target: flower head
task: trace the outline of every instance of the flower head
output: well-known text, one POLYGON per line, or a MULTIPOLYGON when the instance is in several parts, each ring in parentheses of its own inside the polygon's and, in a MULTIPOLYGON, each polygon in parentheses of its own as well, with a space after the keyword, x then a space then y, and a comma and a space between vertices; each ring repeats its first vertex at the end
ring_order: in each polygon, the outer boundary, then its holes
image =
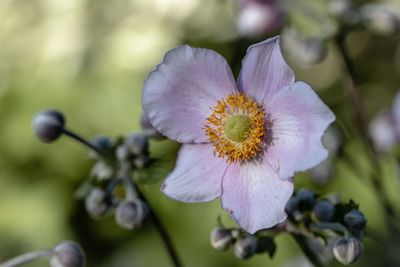
POLYGON ((164 193, 174 199, 186 202, 204 202, 220 197, 223 207, 242 228, 251 233, 264 228, 269 228, 286 219, 285 206, 293 191, 293 176, 296 171, 302 171, 314 166, 327 157, 327 152, 321 143, 321 138, 326 128, 335 119, 334 115, 311 88, 305 82, 295 82, 294 74, 282 56, 279 43, 279 36, 249 47, 236 84, 229 66, 223 57, 211 50, 190 47, 186 45, 173 49, 166 54, 162 63, 150 74, 145 82, 142 101, 144 109, 152 125, 162 134, 183 144, 179 153, 175 169, 167 177, 162 187, 164 193))

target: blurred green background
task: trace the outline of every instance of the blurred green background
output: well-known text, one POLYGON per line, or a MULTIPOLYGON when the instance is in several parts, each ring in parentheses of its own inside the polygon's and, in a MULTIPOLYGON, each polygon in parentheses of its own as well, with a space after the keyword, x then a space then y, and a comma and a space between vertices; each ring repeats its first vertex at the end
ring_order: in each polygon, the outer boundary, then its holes
MULTIPOLYGON (((63 110, 67 118, 67 126, 88 137, 104 134, 114 137, 139 130, 140 100, 142 86, 148 72, 160 62, 165 52, 183 43, 214 49, 226 57, 237 75, 240 65, 240 61, 249 45, 279 33, 279 31, 254 38, 239 37, 236 27, 237 10, 234 1, 219 0, 0 0, 0 262, 23 252, 53 246, 64 239, 72 239, 80 243, 87 254, 89 266, 172 266, 156 233, 150 224, 138 230, 126 231, 117 227, 112 216, 98 222, 88 217, 82 201, 74 199, 74 192, 88 175, 91 165, 85 149, 65 138, 52 145, 41 144, 31 131, 31 119, 36 112, 49 107, 63 110)), ((328 55, 321 63, 310 66, 299 65, 289 53, 285 54, 297 77, 310 83, 337 115, 339 128, 344 132, 342 157, 336 159, 337 171, 330 181, 322 186, 312 182, 307 172, 296 177, 296 187, 303 186, 317 190, 323 194, 337 191, 343 200, 355 199, 368 219, 369 225, 384 239, 388 234, 382 221, 382 211, 367 180, 371 170, 351 120, 350 107, 343 89, 347 80, 334 44, 328 41, 328 55)), ((213 250, 209 244, 209 235, 216 223, 217 216, 221 214, 226 224, 234 225, 223 212, 218 201, 201 204, 182 204, 168 198, 159 192, 159 183, 144 186, 145 193, 170 232, 185 266, 195 267, 216 266, 301 266, 301 254, 294 241, 288 236, 283 235, 278 238, 278 250, 273 261, 267 255, 257 256, 245 262, 236 259, 231 251, 224 253, 213 250)), ((348 44, 358 72, 364 83, 360 89, 369 119, 380 110, 390 105, 395 94, 400 87, 400 35, 380 36, 359 28, 349 35, 348 44)), ((321 37, 329 27, 338 27, 337 21, 327 14, 326 1, 304 1, 323 21, 317 21, 299 8, 288 9, 290 23, 306 35, 321 37)), ((381 178, 393 203, 399 208, 399 184, 396 156, 388 154, 380 158, 386 174, 381 178)), ((367 238, 365 254, 357 266, 380 266, 389 258, 382 250, 391 250, 367 238)), ((153 141, 150 147, 156 156, 173 162, 178 145, 170 141, 153 141)), ((25 266, 47 266, 46 261, 39 261, 25 266)), ((368 1, 354 1, 355 6, 368 1)))

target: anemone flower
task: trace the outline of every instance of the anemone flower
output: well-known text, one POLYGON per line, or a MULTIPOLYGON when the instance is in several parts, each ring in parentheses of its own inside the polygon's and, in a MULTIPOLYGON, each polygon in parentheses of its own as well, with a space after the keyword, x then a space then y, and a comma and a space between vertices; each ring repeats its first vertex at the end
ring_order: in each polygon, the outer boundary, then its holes
POLYGON ((211 50, 191 47, 187 45, 181 46, 166 53, 162 63, 150 73, 144 84, 142 99, 143 107, 151 123, 159 132, 167 137, 183 144, 179 152, 175 168, 167 177, 161 189, 165 194, 174 199, 185 202, 205 202, 220 197, 224 209, 244 230, 253 233, 260 229, 269 228, 286 219, 285 206, 293 191, 293 178, 294 172, 306 170, 314 166, 327 157, 327 151, 321 143, 321 138, 325 130, 335 117, 328 107, 324 104, 310 86, 303 82, 296 82, 292 71, 281 54, 279 36, 249 47, 242 64, 242 69, 236 84, 228 64, 222 56, 211 50))

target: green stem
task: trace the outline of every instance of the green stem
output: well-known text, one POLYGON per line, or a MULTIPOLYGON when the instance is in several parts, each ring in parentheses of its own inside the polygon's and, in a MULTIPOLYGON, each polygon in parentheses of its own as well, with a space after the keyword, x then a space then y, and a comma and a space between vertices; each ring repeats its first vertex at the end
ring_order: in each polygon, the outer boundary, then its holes
POLYGON ((53 254, 53 250, 43 250, 39 251, 29 252, 18 256, 0 264, 0 267, 14 267, 19 266, 26 263, 39 258, 49 258, 53 254))
POLYGON ((350 86, 346 87, 349 100, 351 104, 353 117, 359 134, 367 151, 367 154, 374 168, 374 172, 372 176, 371 182, 384 209, 389 221, 390 219, 395 219, 395 211, 383 189, 383 185, 380 178, 382 173, 382 170, 377 155, 370 137, 368 133, 368 129, 364 115, 365 113, 362 104, 360 94, 358 90, 359 80, 357 75, 349 53, 345 45, 346 34, 342 33, 337 36, 336 41, 337 46, 342 57, 343 63, 349 76, 350 86))

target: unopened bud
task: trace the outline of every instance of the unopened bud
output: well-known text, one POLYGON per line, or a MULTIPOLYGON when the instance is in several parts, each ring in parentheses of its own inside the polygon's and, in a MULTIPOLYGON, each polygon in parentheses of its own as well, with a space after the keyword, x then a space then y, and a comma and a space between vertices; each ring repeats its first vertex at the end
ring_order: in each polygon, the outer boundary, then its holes
POLYGON ((95 218, 99 218, 103 216, 107 212, 109 207, 107 203, 106 198, 107 197, 106 193, 103 189, 96 187, 92 189, 90 193, 85 200, 85 206, 87 211, 91 216, 95 218))
POLYGON ((106 180, 110 179, 113 175, 114 174, 114 170, 112 166, 108 165, 106 162, 102 161, 98 161, 93 167, 91 171, 91 175, 95 177, 99 180, 106 180))
POLYGON ((136 155, 147 154, 148 150, 148 138, 145 134, 135 133, 130 135, 125 138, 125 144, 126 146, 132 154, 136 155))
POLYGON ((64 241, 53 248, 54 253, 50 259, 50 267, 83 267, 85 264, 85 256, 80 246, 76 243, 72 241, 64 241))
POLYGON ((62 135, 64 128, 65 124, 65 120, 63 114, 55 110, 46 110, 41 112, 37 113, 32 122, 34 130, 38 138, 45 143, 49 143, 54 141, 58 139, 62 135))
POLYGON ((364 229, 367 223, 367 221, 363 214, 359 211, 354 209, 347 213, 344 217, 344 221, 349 230, 354 231, 360 231, 364 229))
POLYGON ((149 212, 147 204, 139 199, 133 200, 125 200, 118 204, 115 213, 115 218, 118 225, 123 228, 130 230, 141 226, 143 222, 146 218, 149 212))
POLYGON ((291 216, 298 210, 299 202, 299 198, 296 196, 292 196, 287 203, 286 208, 287 213, 291 216))
POLYGON ((299 207, 302 209, 312 209, 315 204, 315 194, 312 192, 306 189, 299 189, 296 195, 298 197, 299 201, 299 207))
POLYGON ((306 38, 308 39, 301 40, 298 47, 298 53, 297 55, 300 61, 304 64, 315 64, 319 63, 326 57, 327 53, 327 49, 326 45, 323 40, 322 40, 318 38, 306 38))
POLYGON ((257 238, 252 235, 248 235, 235 241, 234 248, 234 252, 235 256, 243 260, 248 259, 254 255, 256 253, 257 249, 257 238))
POLYGON ((362 253, 362 246, 361 242, 356 239, 352 237, 348 238, 343 238, 339 239, 334 243, 333 248, 333 253, 336 259, 343 264, 347 265, 353 263, 358 259, 359 259, 362 253))
POLYGON ((328 222, 332 220, 334 216, 335 212, 335 208, 333 204, 330 201, 325 200, 319 201, 314 207, 313 212, 317 220, 324 222, 328 222))
POLYGON ((110 149, 113 145, 113 142, 108 137, 104 136, 97 136, 92 139, 91 139, 90 143, 96 147, 100 150, 102 150, 102 151, 110 149))
POLYGON ((223 251, 228 249, 232 244, 233 242, 233 238, 230 230, 219 227, 216 227, 211 233, 210 239, 212 247, 217 250, 223 251))

